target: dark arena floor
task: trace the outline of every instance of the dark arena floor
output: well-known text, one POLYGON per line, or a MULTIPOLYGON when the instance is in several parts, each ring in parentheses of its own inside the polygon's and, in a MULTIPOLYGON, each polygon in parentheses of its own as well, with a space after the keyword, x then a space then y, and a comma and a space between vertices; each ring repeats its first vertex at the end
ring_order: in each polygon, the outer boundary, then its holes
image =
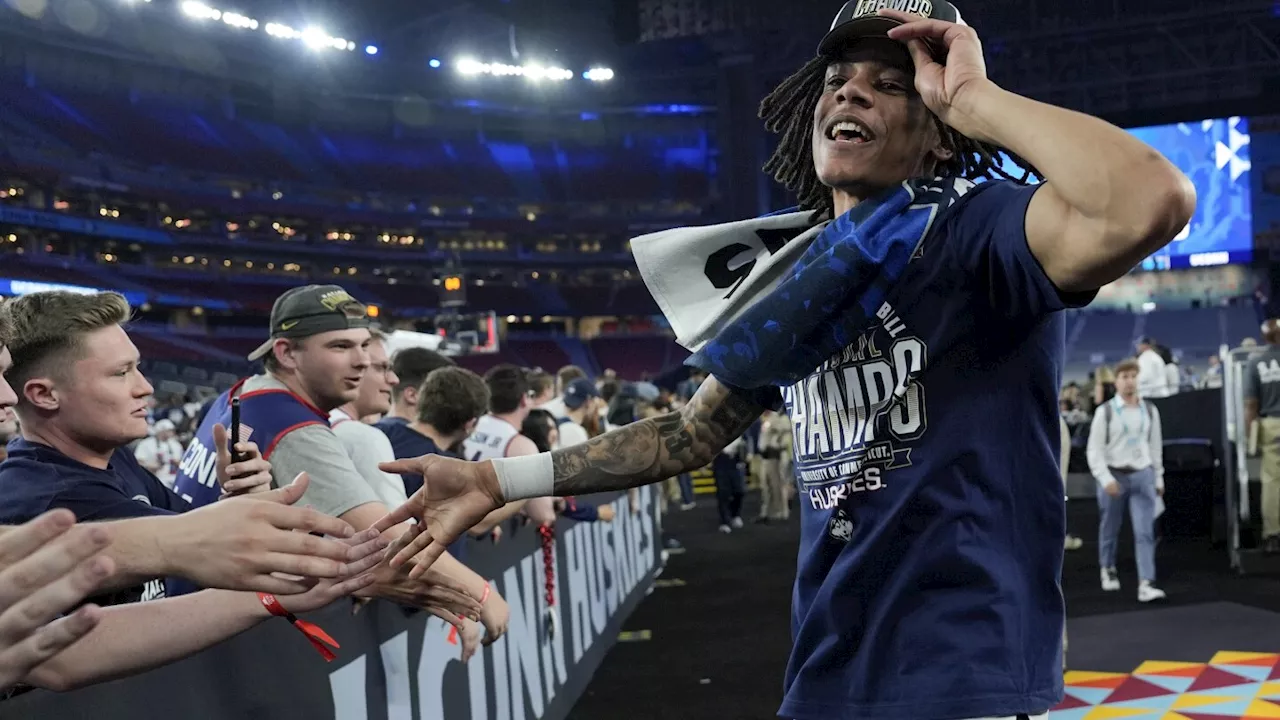
MULTIPOLYGON (((1124 527, 1118 564, 1124 589, 1114 594, 1099 589, 1096 555, 1096 505, 1075 500, 1068 505, 1069 529, 1086 542, 1082 548, 1067 552, 1064 573, 1069 635, 1067 698, 1051 715, 1054 720, 1112 719, 1219 720, 1226 718, 1280 718, 1280 577, 1238 576, 1229 569, 1226 551, 1203 540, 1164 540, 1156 558, 1168 601, 1146 605, 1138 604, 1130 530, 1124 527)), ((671 555, 657 584, 623 629, 650 638, 621 642, 610 652, 570 716, 571 720, 692 719, 764 720, 775 717, 789 646, 789 606, 799 521, 794 517, 789 525, 752 525, 728 535, 718 533, 713 499, 702 496, 698 508, 665 517, 666 534, 683 542, 686 552, 671 555)), ((743 513, 744 519, 754 517, 759 499, 752 494, 743 513)))

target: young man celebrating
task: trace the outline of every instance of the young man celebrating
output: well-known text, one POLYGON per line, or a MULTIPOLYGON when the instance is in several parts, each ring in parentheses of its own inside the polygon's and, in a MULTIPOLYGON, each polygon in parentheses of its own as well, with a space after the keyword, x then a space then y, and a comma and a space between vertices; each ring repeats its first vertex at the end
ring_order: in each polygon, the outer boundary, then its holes
POLYGON ((684 409, 637 422, 584 444, 543 455, 470 464, 438 458, 396 463, 390 470, 418 469, 427 479, 423 490, 381 524, 418 514, 430 530, 397 557, 427 564, 447 543, 499 503, 522 497, 630 488, 702 466, 783 396, 792 422, 802 530, 792 620, 794 642, 780 715, 793 720, 848 718, 943 720, 1043 715, 1062 698, 1061 645, 1064 616, 1060 579, 1066 515, 1057 465, 1057 396, 1064 356, 1064 308, 1086 304, 1101 287, 1171 240, 1194 213, 1194 188, 1172 164, 1131 135, 1100 120, 1017 96, 988 80, 979 38, 948 2, 854 0, 842 8, 814 59, 771 94, 761 106, 767 127, 783 136, 766 169, 800 198, 801 211, 724 226, 673 231, 631 243, 638 259, 666 254, 666 264, 641 263, 646 281, 708 379, 684 409), (755 243, 757 261, 729 299, 721 277, 698 277, 707 262, 740 237, 755 243), (1005 179, 998 156, 1007 149, 1046 181, 1033 187, 1005 179), (791 240, 771 253, 753 232, 791 240), (929 18, 883 8, 924 9, 929 18))
POLYGON ((1117 591, 1121 588, 1115 565, 1116 545, 1126 507, 1132 520, 1139 579, 1138 600, 1143 603, 1166 598, 1166 593, 1153 585, 1156 579, 1154 526, 1158 502, 1164 491, 1162 448, 1163 442, 1159 410, 1152 403, 1139 397, 1139 362, 1125 359, 1115 367, 1116 396, 1095 411, 1087 444, 1087 456, 1090 470, 1098 482, 1097 497, 1101 512, 1099 528, 1099 557, 1102 590, 1117 591))

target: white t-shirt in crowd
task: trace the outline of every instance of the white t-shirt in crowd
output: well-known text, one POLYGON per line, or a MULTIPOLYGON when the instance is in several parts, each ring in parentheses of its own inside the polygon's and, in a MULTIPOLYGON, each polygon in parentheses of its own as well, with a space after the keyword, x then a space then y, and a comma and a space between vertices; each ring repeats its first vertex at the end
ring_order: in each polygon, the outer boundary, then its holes
POLYGON ((559 437, 556 449, 571 447, 587 442, 590 438, 589 433, 582 425, 571 420, 567 420, 558 425, 558 433, 559 437))
POLYGON ((557 420, 567 416, 568 410, 564 403, 563 396, 559 396, 538 407, 538 409, 544 410, 554 416, 557 420))
POLYGON ((407 496, 402 478, 397 475, 386 473, 379 469, 379 463, 395 461, 394 450, 388 437, 379 429, 352 418, 339 408, 330 412, 330 421, 333 432, 342 443, 357 470, 381 501, 389 508, 396 508, 406 502, 407 496))
POLYGON ((152 435, 140 441, 136 446, 134 451, 135 457, 143 466, 149 469, 156 468, 152 471, 156 476, 167 488, 172 489, 175 483, 184 448, 174 436, 162 442, 152 435))

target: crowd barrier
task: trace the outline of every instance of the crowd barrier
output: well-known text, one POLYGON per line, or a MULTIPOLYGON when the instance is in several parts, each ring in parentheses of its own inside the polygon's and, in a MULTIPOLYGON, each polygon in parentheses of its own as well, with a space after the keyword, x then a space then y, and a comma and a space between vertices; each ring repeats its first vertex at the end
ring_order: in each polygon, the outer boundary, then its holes
POLYGON ((589 498, 614 504, 616 519, 611 523, 578 523, 562 518, 557 526, 554 607, 558 620, 554 634, 547 633, 544 559, 540 534, 525 526, 496 543, 474 543, 466 558, 467 564, 492 581, 511 606, 508 635, 476 654, 466 666, 459 662, 460 646, 450 627, 437 618, 378 600, 353 614, 353 603, 343 600, 307 618, 318 623, 341 644, 337 660, 326 664, 299 633, 282 620, 269 620, 250 631, 188 659, 136 676, 61 694, 35 690, 0 704, 0 720, 135 720, 144 717, 220 720, 249 718, 333 720, 555 720, 566 716, 618 635, 620 627, 648 591, 660 560, 661 542, 656 488, 641 488, 634 513, 625 494, 589 498))

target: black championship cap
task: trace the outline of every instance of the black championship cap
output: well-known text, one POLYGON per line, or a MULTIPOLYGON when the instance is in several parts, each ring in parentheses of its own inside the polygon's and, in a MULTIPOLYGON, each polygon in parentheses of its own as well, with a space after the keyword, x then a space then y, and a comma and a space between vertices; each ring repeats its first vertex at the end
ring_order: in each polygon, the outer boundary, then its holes
POLYGON ((963 20, 955 6, 943 0, 848 0, 836 16, 829 31, 818 46, 818 55, 826 54, 858 38, 885 37, 890 29, 902 24, 899 20, 878 15, 880 9, 889 9, 909 13, 927 18, 963 24, 963 20))
POLYGON ((248 356, 251 361, 258 360, 270 353, 275 340, 281 338, 303 338, 330 331, 369 327, 366 307, 338 285, 310 285, 291 289, 280 296, 274 303, 270 317, 271 337, 248 356))

